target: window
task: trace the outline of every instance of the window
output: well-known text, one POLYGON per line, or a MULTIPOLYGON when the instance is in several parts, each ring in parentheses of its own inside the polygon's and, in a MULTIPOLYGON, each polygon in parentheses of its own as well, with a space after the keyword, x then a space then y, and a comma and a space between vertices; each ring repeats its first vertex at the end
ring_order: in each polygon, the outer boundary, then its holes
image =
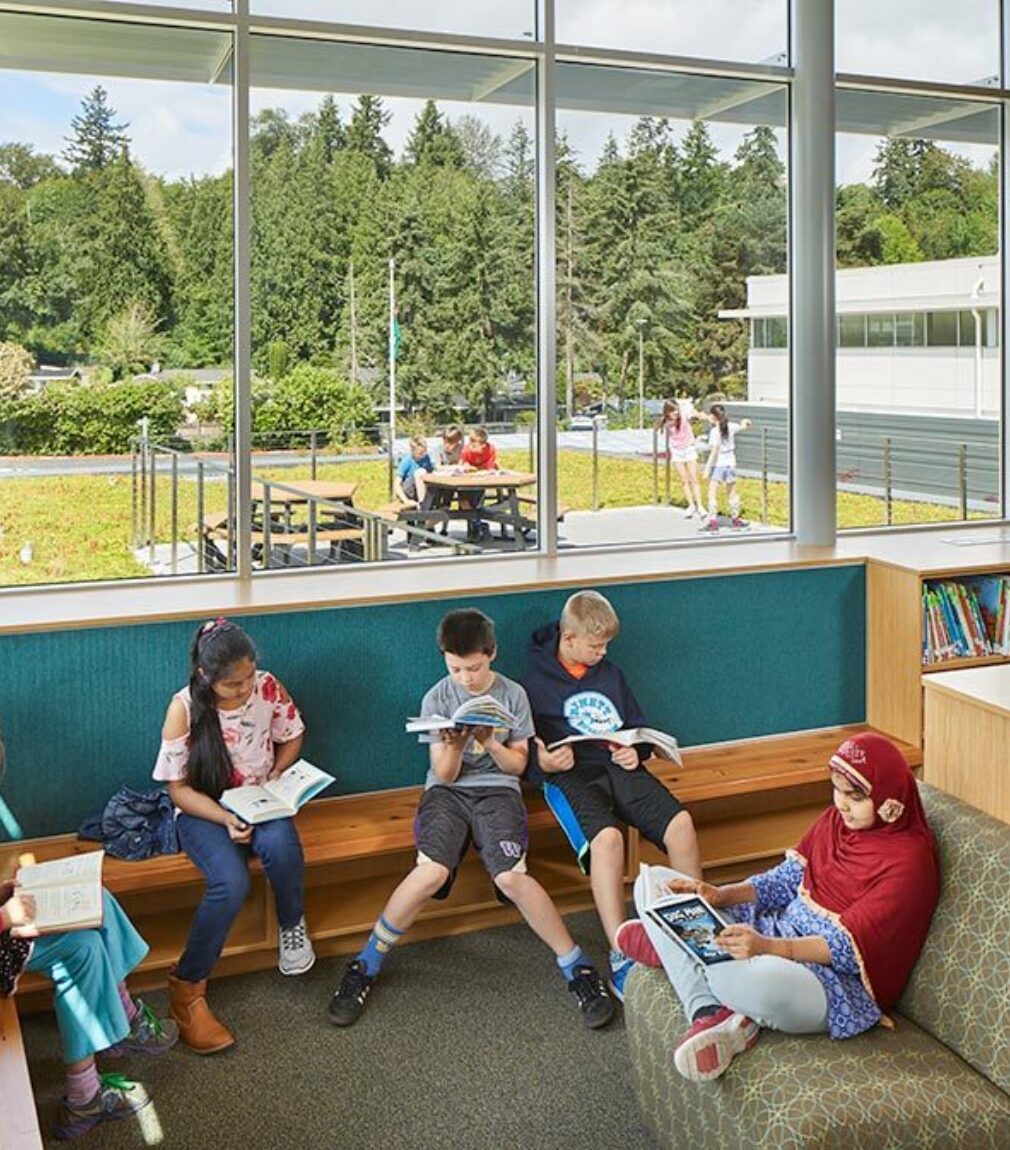
POLYGON ((865 347, 867 342, 866 329, 866 317, 862 315, 840 315, 839 320, 839 343, 840 347, 861 348, 865 347))
POLYGON ((0 385, 0 452, 22 457, 0 480, 0 584, 37 584, 190 573, 207 568, 200 540, 214 535, 213 567, 224 570, 234 563, 226 511, 234 480, 227 433, 218 414, 231 406, 233 285, 230 90, 222 64, 230 58, 231 35, 221 32, 10 13, 0 15, 3 70, 0 82, 0 244, 0 323, 5 377, 0 385))
POLYGON ((891 314, 871 314, 866 317, 867 329, 867 347, 893 347, 895 342, 895 317, 891 314))
POLYGON ((923 347, 925 340, 925 315, 921 313, 900 313, 895 316, 895 342, 897 347, 923 347))
POLYGON ((535 17, 534 0, 470 0, 456 4, 435 3, 430 0, 251 0, 250 8, 253 14, 278 16, 292 19, 403 28, 514 39, 535 37, 535 17))
POLYGON ((958 343, 958 317, 956 312, 932 312, 927 315, 927 342, 930 347, 956 347, 958 343))

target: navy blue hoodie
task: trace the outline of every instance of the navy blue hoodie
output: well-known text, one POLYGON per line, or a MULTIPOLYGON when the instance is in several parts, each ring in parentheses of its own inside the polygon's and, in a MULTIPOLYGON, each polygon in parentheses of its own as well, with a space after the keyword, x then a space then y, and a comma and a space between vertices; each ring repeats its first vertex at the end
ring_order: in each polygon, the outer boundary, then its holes
MULTIPOLYGON (((581 764, 610 762, 611 752, 605 741, 605 733, 617 729, 647 725, 647 720, 619 668, 605 657, 578 679, 571 675, 558 660, 557 651, 560 635, 559 623, 555 622, 535 630, 529 642, 526 669, 521 681, 529 696, 536 733, 547 746, 570 735, 600 733, 601 741, 589 741, 572 744, 577 767, 581 764)), ((537 766, 535 747, 531 746, 530 758, 524 779, 538 786, 551 777, 542 773, 537 766)), ((652 752, 650 746, 638 745, 640 762, 652 752)))

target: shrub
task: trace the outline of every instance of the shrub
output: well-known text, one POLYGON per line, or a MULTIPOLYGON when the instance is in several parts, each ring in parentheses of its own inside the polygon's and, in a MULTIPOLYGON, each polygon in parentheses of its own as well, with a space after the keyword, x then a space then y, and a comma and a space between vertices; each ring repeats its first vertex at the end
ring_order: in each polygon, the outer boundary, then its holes
POLYGON ((27 387, 34 364, 33 357, 25 348, 18 344, 10 342, 0 342, 0 401, 8 402, 18 399, 24 392, 27 387))
POLYGON ((326 430, 334 441, 345 438, 349 430, 374 423, 374 408, 368 392, 360 385, 353 385, 342 379, 333 370, 301 363, 284 377, 268 387, 262 402, 254 407, 253 424, 256 434, 273 433, 278 441, 287 433, 317 429, 326 430))

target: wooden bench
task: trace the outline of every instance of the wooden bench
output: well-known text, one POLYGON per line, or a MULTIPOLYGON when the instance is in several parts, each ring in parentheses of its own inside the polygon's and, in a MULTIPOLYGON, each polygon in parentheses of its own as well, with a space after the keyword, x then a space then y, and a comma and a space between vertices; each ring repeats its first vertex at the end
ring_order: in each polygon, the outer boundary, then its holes
MULTIPOLYGON (((315 545, 328 544, 328 560, 336 562, 347 544, 360 546, 347 549, 353 558, 360 558, 366 531, 360 527, 348 527, 332 528, 319 527, 315 532, 315 545)), ((226 556, 218 545, 228 539, 229 516, 223 512, 204 516, 202 533, 205 558, 212 550, 215 554, 210 569, 218 570, 220 564, 226 564, 226 556)), ((291 549, 295 546, 309 546, 310 534, 306 529, 287 533, 279 528, 270 532, 271 551, 281 551, 286 563, 291 563, 291 549)), ((266 540, 266 533, 255 529, 251 534, 251 542, 261 556, 266 540)))
POLYGON ((0 1150, 41 1150, 43 1145, 21 1033, 15 999, 0 997, 0 1103, 0 1150))
MULTIPOLYGON (((742 877, 774 861, 798 839, 831 798, 826 763, 842 739, 867 728, 860 725, 685 750, 683 767, 654 759, 649 768, 683 800, 696 822, 707 877, 719 882, 742 877)), ((306 859, 306 913, 317 951, 323 955, 355 951, 363 943, 390 893, 414 862, 413 823, 420 787, 317 800, 300 811, 297 821, 306 859)), ((152 949, 132 981, 138 987, 163 985, 167 970, 177 958, 203 888, 203 877, 184 854, 177 854, 135 863, 106 859, 104 883, 120 899, 152 949)), ((448 900, 429 903, 410 932, 412 939, 459 933, 518 920, 516 912, 500 905, 475 853, 469 852, 448 900)), ((565 838, 540 796, 529 791, 530 868, 564 912, 592 906, 591 891, 565 838)), ((231 933, 215 973, 228 974, 272 966, 276 960, 277 927, 272 895, 258 862, 252 862, 252 891, 231 933)), ((65 835, 20 843, 7 854, 30 850, 41 860, 96 849, 96 845, 65 835)), ((626 878, 631 882, 641 861, 663 861, 659 851, 628 829, 626 878)), ((26 975, 18 998, 28 1005, 45 1004, 43 980, 26 975)), ((921 765, 921 751, 901 745, 911 766, 921 765)))

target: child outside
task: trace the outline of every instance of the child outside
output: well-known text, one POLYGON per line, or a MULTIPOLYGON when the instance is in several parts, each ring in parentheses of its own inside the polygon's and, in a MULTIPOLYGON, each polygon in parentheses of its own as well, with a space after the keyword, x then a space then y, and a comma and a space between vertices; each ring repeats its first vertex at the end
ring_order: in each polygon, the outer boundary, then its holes
POLYGON ((700 1081, 721 1076, 735 1056, 755 1044, 760 1025, 792 1034, 825 1033, 836 1039, 850 1038, 886 1021, 885 1013, 897 1002, 927 936, 940 887, 937 850, 911 770, 898 749, 883 736, 866 732, 843 742, 828 763, 835 800, 779 866, 742 882, 719 887, 667 871, 652 874, 676 893, 696 893, 731 920, 714 942, 734 959, 703 967, 687 956, 647 915, 657 891, 646 891, 645 874, 635 884, 635 901, 642 918, 621 925, 618 938, 640 962, 665 968, 691 1025, 674 1048, 674 1065, 684 1077, 700 1081))
POLYGON ((697 464, 698 454, 691 418, 683 409, 678 400, 665 400, 657 425, 660 433, 665 436, 668 454, 681 482, 687 504, 684 518, 703 517, 704 509, 697 464))
MULTIPOLYGON (((95 1055, 103 1053, 108 1057, 164 1054, 177 1042, 178 1030, 171 1020, 160 1021, 151 1009, 128 992, 125 979, 147 954, 148 947, 113 896, 103 890, 103 922, 98 928, 54 933, 38 938, 34 925, 36 901, 9 881, 0 883, 0 995, 13 995, 22 970, 40 973, 54 983, 54 1008, 60 1035, 66 1085, 52 1134, 61 1141, 78 1138, 102 1122, 130 1117, 149 1105, 150 1099, 143 1086, 120 1074, 99 1074, 95 1055)), ((3 767, 3 747, 0 743, 0 775, 3 767)))
POLYGON ((169 976, 171 1011, 184 1041, 199 1054, 211 1054, 234 1044, 233 1033, 212 1013, 206 1001, 206 984, 249 890, 249 855, 259 857, 275 896, 279 926, 279 970, 288 976, 306 973, 316 961, 303 914, 303 854, 294 821, 285 817, 250 827, 219 803, 224 789, 263 782, 278 777, 298 759, 305 725, 289 694, 272 674, 257 669, 255 646, 240 627, 222 618, 201 626, 191 645, 189 685, 174 696, 167 711, 154 777, 166 782, 177 811, 177 830, 181 847, 206 878, 205 895, 195 914, 183 954, 169 976))
POLYGON ((691 817, 672 794, 643 765, 652 750, 646 745, 623 747, 607 743, 607 733, 648 724, 620 669, 607 658, 608 644, 619 632, 619 620, 611 604, 596 591, 582 591, 568 598, 558 622, 539 628, 531 638, 523 683, 530 698, 536 732, 536 760, 527 771, 526 780, 543 786, 545 798, 576 851, 581 868, 589 873, 595 905, 611 948, 609 989, 623 1002, 624 983, 633 965, 617 944, 617 931, 625 917, 623 823, 637 828, 650 842, 667 853, 673 867, 696 877, 701 875, 699 850, 691 817), (585 741, 548 750, 548 745, 575 734, 599 736, 599 740, 585 741))
MULTIPOLYGON (((474 471, 494 471, 499 469, 496 447, 491 442, 487 430, 482 426, 475 426, 470 431, 467 442, 461 453, 461 462, 466 470, 474 471)), ((468 522, 467 539, 473 541, 489 538, 491 533, 490 525, 477 517, 468 522)), ((482 495, 461 497, 460 503, 473 508, 479 507, 484 499, 482 495)))
POLYGON ((528 826, 519 780, 526 766, 528 741, 534 732, 528 702, 522 687, 491 669, 496 652, 494 624, 478 610, 457 610, 445 615, 438 628, 438 642, 448 673, 425 694, 420 715, 451 715, 461 703, 474 696, 490 695, 517 720, 514 728, 506 731, 481 726, 422 733, 418 740, 429 745, 429 771, 415 821, 417 864, 391 895, 364 949, 348 964, 328 1008, 332 1023, 347 1027, 357 1021, 386 956, 407 931, 428 899, 447 897, 471 838, 493 882, 500 900, 513 903, 535 933, 554 951, 558 965, 588 1027, 599 1028, 611 1019, 614 1008, 601 979, 572 938, 547 892, 527 871, 528 826))
POLYGON ((705 477, 709 480, 708 501, 708 521, 704 529, 713 532, 718 532, 718 491, 720 484, 725 484, 733 529, 741 529, 749 525, 741 516, 741 506, 736 487, 736 458, 735 443, 736 435, 752 426, 752 420, 730 421, 723 405, 715 403, 710 410, 709 417, 712 424, 708 439, 709 449, 704 471, 705 477))
POLYGON ((428 509, 430 497, 426 484, 426 475, 432 472, 435 468, 428 452, 427 440, 423 436, 417 435, 410 438, 408 453, 402 457, 397 466, 394 478, 394 496, 404 505, 415 505, 422 509, 428 509))

